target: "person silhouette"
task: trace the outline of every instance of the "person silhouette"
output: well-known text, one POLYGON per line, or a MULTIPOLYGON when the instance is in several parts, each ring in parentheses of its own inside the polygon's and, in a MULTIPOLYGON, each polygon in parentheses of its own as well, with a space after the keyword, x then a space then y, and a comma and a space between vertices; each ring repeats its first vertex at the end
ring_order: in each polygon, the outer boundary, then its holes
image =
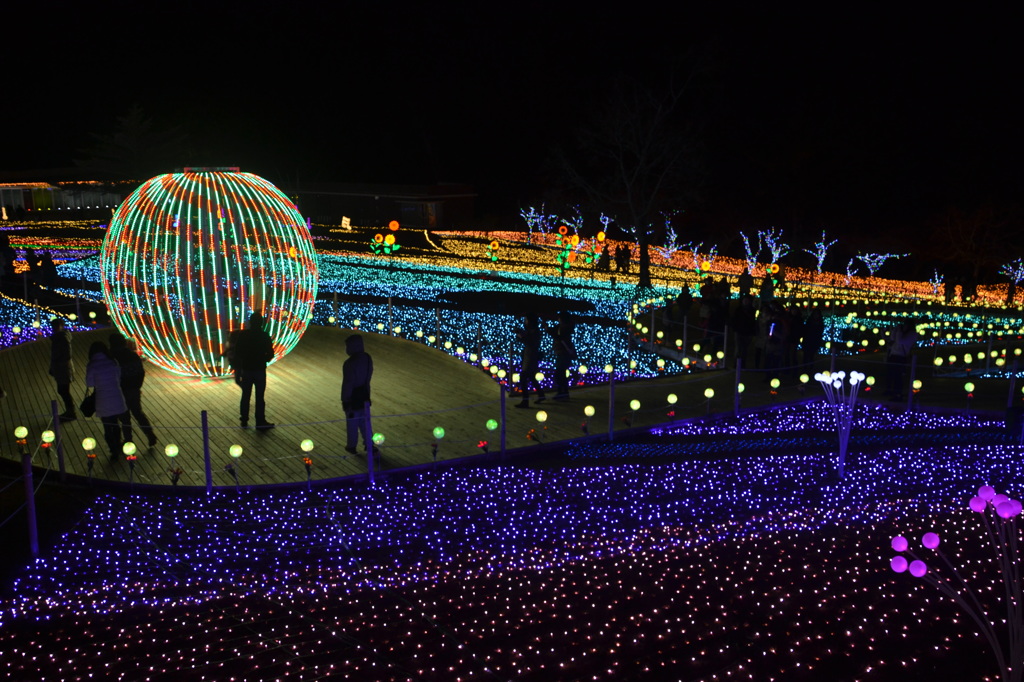
POLYGON ((266 366, 274 357, 273 342, 268 332, 264 330, 264 317, 259 313, 251 313, 248 328, 238 334, 235 350, 235 362, 240 371, 242 394, 240 402, 240 423, 243 428, 247 428, 252 393, 255 388, 255 413, 256 429, 267 430, 274 428, 275 424, 267 422, 265 412, 265 392, 267 380, 266 366))
POLYGON ((539 362, 541 358, 541 331, 538 317, 536 313, 527 313, 524 317, 524 327, 516 332, 517 336, 523 345, 522 365, 520 375, 520 388, 523 398, 515 406, 522 409, 529 405, 530 386, 534 386, 536 390, 536 403, 540 403, 546 400, 544 389, 536 377, 539 370, 539 362))
POLYGON ((130 414, 120 386, 121 376, 121 368, 110 354, 106 345, 101 342, 93 342, 90 347, 85 381, 87 388, 93 388, 95 394, 96 416, 100 418, 104 429, 104 438, 110 452, 111 460, 118 460, 123 443, 121 437, 125 429, 130 429, 130 414))
POLYGON ((341 403, 346 416, 346 451, 351 454, 355 454, 361 432, 367 452, 371 452, 372 442, 367 441, 367 434, 364 428, 367 408, 370 404, 370 385, 373 373, 373 363, 371 355, 365 351, 363 337, 357 333, 346 337, 346 351, 349 356, 343 365, 343 374, 341 390, 341 403))
MULTIPOLYGON (((150 423, 142 408, 142 388, 145 378, 145 367, 135 348, 133 343, 118 332, 112 332, 108 339, 110 352, 121 368, 120 384, 129 412, 146 436, 149 448, 155 446, 158 440, 150 423)), ((123 439, 127 441, 132 440, 131 422, 125 425, 123 439)))
POLYGON ((64 403, 64 412, 58 417, 64 422, 76 420, 76 408, 69 388, 74 376, 71 354, 71 334, 66 330, 63 318, 55 318, 51 323, 51 353, 49 373, 56 381, 58 394, 64 403))
POLYGON ((569 399, 569 382, 568 373, 572 362, 576 357, 576 350, 573 340, 573 336, 575 325, 569 311, 560 311, 557 316, 557 324, 547 329, 548 333, 553 337, 553 348, 555 360, 554 381, 556 388, 555 400, 564 401, 569 399))

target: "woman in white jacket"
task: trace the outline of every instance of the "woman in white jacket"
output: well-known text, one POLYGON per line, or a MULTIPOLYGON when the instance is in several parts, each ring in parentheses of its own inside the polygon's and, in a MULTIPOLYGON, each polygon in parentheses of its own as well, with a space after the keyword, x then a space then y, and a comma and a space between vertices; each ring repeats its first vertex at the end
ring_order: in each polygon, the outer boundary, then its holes
POLYGON ((117 459, 121 453, 123 443, 121 439, 122 429, 129 424, 130 414, 120 386, 120 366, 111 356, 106 345, 101 342, 94 342, 89 348, 89 360, 86 367, 86 387, 94 390, 96 398, 96 414, 101 420, 104 427, 104 437, 111 455, 111 459, 117 459))

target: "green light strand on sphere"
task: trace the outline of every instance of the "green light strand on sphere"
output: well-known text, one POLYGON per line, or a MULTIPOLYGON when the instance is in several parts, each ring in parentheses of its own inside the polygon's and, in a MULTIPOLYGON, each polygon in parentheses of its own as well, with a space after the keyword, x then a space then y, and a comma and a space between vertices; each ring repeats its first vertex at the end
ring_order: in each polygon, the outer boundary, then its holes
POLYGON ((120 205, 112 219, 99 256, 103 295, 114 324, 123 335, 134 339, 143 355, 167 370, 189 376, 227 376, 231 371, 221 354, 232 331, 243 329, 253 311, 262 313, 274 344, 275 361, 295 347, 310 321, 317 290, 318 265, 310 234, 294 203, 269 182, 253 174, 228 171, 190 171, 158 176, 141 185, 120 205))

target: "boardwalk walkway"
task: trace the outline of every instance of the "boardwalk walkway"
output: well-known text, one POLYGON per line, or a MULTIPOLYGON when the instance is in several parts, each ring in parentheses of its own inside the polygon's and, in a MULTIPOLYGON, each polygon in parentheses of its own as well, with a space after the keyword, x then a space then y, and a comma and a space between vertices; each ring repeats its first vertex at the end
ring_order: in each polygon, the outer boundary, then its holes
MULTIPOLYGON (((112 460, 106 451, 99 420, 82 418, 60 426, 66 472, 87 477, 87 456, 81 441, 89 435, 99 441, 92 476, 95 480, 171 485, 171 469, 181 469, 180 485, 205 486, 201 412, 208 411, 213 485, 235 485, 227 465, 233 463, 241 485, 305 482, 307 475, 299 445, 304 438, 314 440, 312 477, 317 480, 367 474, 365 455, 351 456, 343 451, 345 432, 339 398, 346 329, 311 326, 293 352, 268 369, 267 415, 278 427, 266 433, 238 427, 238 389, 231 379, 199 379, 179 376, 148 363, 142 403, 156 430, 160 443, 152 451, 142 447, 133 472, 123 457, 112 460), (166 443, 178 444, 180 454, 172 460, 163 453, 166 443), (231 444, 243 446, 242 457, 234 461, 228 454, 231 444)), ((379 471, 433 463, 435 442, 438 461, 481 454, 480 441, 493 453, 500 449, 501 429, 487 430, 488 419, 502 421, 500 389, 487 372, 417 342, 369 333, 365 343, 375 362, 373 428, 385 436, 379 471), (444 427, 444 439, 434 441, 433 427, 444 427)), ((50 402, 57 398, 54 383, 48 374, 49 340, 43 339, 0 351, 0 381, 9 394, 0 404, 0 457, 18 457, 13 432, 19 424, 29 428, 29 447, 37 449, 42 431, 52 427, 50 402)), ((542 407, 549 417, 543 424, 537 421, 538 408, 513 409, 514 399, 509 399, 505 416, 507 450, 522 450, 583 435, 584 406, 593 405, 596 413, 586 425, 592 434, 608 432, 608 386, 575 389, 569 403, 546 402, 542 407)), ((672 421, 666 395, 678 391, 680 416, 700 415, 706 381, 686 388, 693 378, 674 378, 619 384, 615 393, 616 429, 672 421), (648 407, 633 415, 628 405, 635 397, 648 407)), ((84 394, 84 371, 87 348, 93 340, 105 340, 111 330, 98 330, 72 335, 76 379, 71 391, 79 401, 84 394)), ((57 468, 56 452, 38 449, 33 460, 37 466, 57 468)), ((137 442, 145 442, 142 434, 136 431, 137 442)))

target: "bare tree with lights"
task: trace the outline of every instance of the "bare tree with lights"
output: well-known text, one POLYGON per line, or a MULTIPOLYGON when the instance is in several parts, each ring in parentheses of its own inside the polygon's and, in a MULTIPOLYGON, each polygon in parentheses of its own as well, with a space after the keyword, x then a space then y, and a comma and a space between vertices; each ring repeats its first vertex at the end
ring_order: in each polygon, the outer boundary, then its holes
POLYGON ((1016 290, 1021 281, 1024 281, 1024 259, 1019 258, 1009 263, 1005 264, 1001 267, 999 272, 1007 276, 1010 280, 1006 301, 1008 305, 1012 305, 1016 297, 1016 290))
POLYGON ((690 242, 684 246, 684 250, 689 251, 693 270, 699 274, 705 274, 701 264, 707 261, 709 270, 717 256, 717 245, 710 246, 710 249, 702 253, 703 242, 695 243, 690 242))
POLYGON ((553 216, 555 223, 559 222, 567 226, 572 234, 580 234, 584 223, 584 219, 580 210, 579 207, 574 207, 572 217, 563 217, 553 216))
POLYGON ((853 256, 849 261, 846 268, 845 284, 848 288, 852 282, 852 278, 856 275, 857 265, 857 258, 853 256))
POLYGON ((929 282, 932 287, 932 291, 933 295, 938 295, 940 289, 944 283, 944 279, 936 267, 934 270, 934 274, 933 278, 929 282))
POLYGON ((759 230, 758 235, 759 241, 769 251, 772 263, 778 263, 790 250, 790 245, 782 241, 782 236, 783 232, 780 228, 777 233, 774 227, 766 230, 759 230))
POLYGON ((758 257, 762 249, 762 245, 760 241, 760 233, 758 236, 758 240, 756 248, 752 248, 750 240, 745 233, 741 231, 740 234, 744 244, 746 266, 749 273, 753 274, 758 263, 758 257))
POLYGON ((527 224, 527 244, 532 244, 532 237, 535 230, 542 234, 546 234, 552 231, 554 221, 557 221, 557 216, 547 214, 543 203, 539 212, 533 206, 520 210, 520 215, 527 224))
POLYGON ((887 259, 898 259, 910 254, 876 253, 857 253, 856 258, 863 262, 869 271, 869 275, 873 277, 887 259))
POLYGON ((655 249, 664 260, 670 261, 676 253, 682 249, 682 245, 678 241, 678 237, 671 223, 673 214, 665 214, 665 235, 664 246, 656 246, 655 249))
POLYGON ((804 251, 815 257, 817 266, 817 272, 820 276, 822 272, 825 259, 829 248, 839 241, 835 239, 830 242, 826 241, 826 233, 823 229, 821 240, 814 244, 815 249, 804 249, 804 251))

